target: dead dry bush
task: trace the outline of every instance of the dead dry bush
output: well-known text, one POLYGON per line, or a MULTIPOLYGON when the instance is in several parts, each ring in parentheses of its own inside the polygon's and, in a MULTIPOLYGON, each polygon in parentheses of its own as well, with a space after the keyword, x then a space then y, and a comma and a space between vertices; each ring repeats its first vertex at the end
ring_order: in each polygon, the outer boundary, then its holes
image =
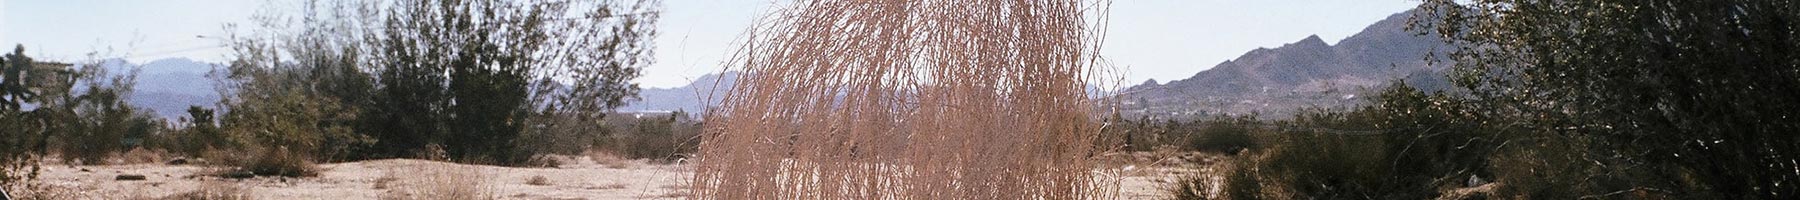
POLYGON ((483 200, 496 198, 493 185, 486 180, 492 177, 471 166, 459 166, 440 163, 435 163, 427 165, 414 167, 400 171, 388 171, 384 177, 407 177, 395 179, 384 184, 378 184, 377 187, 385 187, 389 190, 378 197, 384 200, 483 200))
POLYGON ((527 179, 525 183, 529 185, 540 186, 546 186, 551 185, 549 179, 543 176, 539 175, 535 175, 527 179))
POLYGON ((231 173, 245 171, 258 176, 308 177, 317 175, 320 170, 303 152, 290 152, 283 148, 264 148, 259 149, 231 151, 219 150, 208 150, 203 156, 208 160, 210 165, 217 171, 216 175, 227 175, 231 173))
POLYGON ((708 114, 691 189, 694 198, 710 199, 1068 199, 1105 198, 1107 185, 1096 183, 1092 157, 1099 132, 1097 103, 1087 97, 1086 85, 1098 75, 1096 18, 1104 15, 1104 4, 1082 0, 998 1, 817 0, 797 2, 773 15, 768 27, 759 27, 733 66, 745 72, 724 99, 722 106, 708 114))

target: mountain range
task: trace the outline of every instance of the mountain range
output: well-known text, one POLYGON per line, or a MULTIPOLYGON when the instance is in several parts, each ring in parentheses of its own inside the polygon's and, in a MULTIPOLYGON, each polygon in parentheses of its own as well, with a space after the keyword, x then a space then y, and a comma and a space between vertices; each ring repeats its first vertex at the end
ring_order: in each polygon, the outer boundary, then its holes
POLYGON ((136 107, 153 110, 156 116, 171 120, 187 116, 186 109, 191 106, 214 107, 220 96, 215 86, 216 81, 207 76, 217 65, 183 58, 170 58, 157 60, 141 64, 134 64, 121 59, 112 59, 101 62, 101 66, 113 72, 125 72, 135 66, 139 69, 133 91, 127 98, 127 103, 136 107))
POLYGON ((1121 110, 1127 115, 1182 118, 1227 115, 1255 115, 1279 118, 1290 114, 1297 109, 1312 107, 1325 108, 1338 108, 1358 105, 1366 99, 1369 92, 1392 83, 1397 79, 1404 79, 1407 84, 1429 90, 1437 90, 1449 86, 1443 77, 1447 65, 1427 63, 1426 54, 1435 52, 1442 56, 1451 49, 1433 36, 1418 34, 1405 28, 1414 12, 1409 11, 1392 15, 1333 45, 1327 43, 1315 35, 1279 47, 1254 49, 1235 59, 1225 61, 1188 78, 1159 84, 1154 79, 1118 92, 1121 110))
POLYGON ((728 90, 736 84, 736 81, 741 72, 731 71, 721 73, 707 74, 694 79, 688 84, 680 87, 662 88, 644 88, 640 90, 638 97, 616 110, 625 112, 648 111, 685 111, 695 113, 699 113, 711 106, 718 105, 728 90))
MULTIPOLYGON (((1225 61, 1188 78, 1160 83, 1153 79, 1114 93, 1123 114, 1134 117, 1141 116, 1183 118, 1225 115, 1259 115, 1269 117, 1282 117, 1297 109, 1310 107, 1337 108, 1358 105, 1368 97, 1367 93, 1400 79, 1410 85, 1430 90, 1447 88, 1449 84, 1443 78, 1447 64, 1433 65, 1426 61, 1426 55, 1433 52, 1443 56, 1450 48, 1432 36, 1418 34, 1406 29, 1412 11, 1392 15, 1333 45, 1314 35, 1279 47, 1254 49, 1237 58, 1225 61)), ((216 65, 180 58, 150 61, 142 65, 136 90, 130 97, 130 104, 155 110, 157 115, 170 119, 184 116, 188 105, 211 106, 220 99, 213 80, 206 76, 216 65)), ((725 92, 735 85, 739 71, 702 75, 685 86, 666 88, 645 88, 618 111, 677 111, 702 112, 711 105, 717 105, 725 92)), ((125 64, 122 59, 108 63, 125 64)))

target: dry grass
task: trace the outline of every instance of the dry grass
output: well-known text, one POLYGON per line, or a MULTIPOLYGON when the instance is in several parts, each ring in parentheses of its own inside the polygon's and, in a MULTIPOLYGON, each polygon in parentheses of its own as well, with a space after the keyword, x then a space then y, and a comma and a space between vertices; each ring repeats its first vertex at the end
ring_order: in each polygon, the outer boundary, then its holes
POLYGON ((629 169, 639 166, 639 162, 629 159, 623 158, 617 154, 604 151, 589 151, 585 154, 594 162, 612 169, 629 169))
POLYGON ((546 186, 551 185, 550 181, 545 177, 540 175, 535 175, 527 179, 525 183, 529 185, 540 186, 546 186))
POLYGON ((622 183, 609 183, 611 184, 596 185, 598 186, 588 187, 591 189, 623 189, 627 188, 627 185, 622 183))
POLYGON ((165 159, 166 151, 160 150, 152 150, 141 148, 133 148, 131 150, 115 154, 111 160, 115 164, 132 164, 155 163, 161 163, 165 159))
POLYGON ((771 16, 771 22, 752 33, 748 46, 734 59, 745 72, 717 110, 709 113, 691 190, 694 197, 708 199, 1064 199, 1109 198, 1108 186, 1095 181, 1092 158, 1099 132, 1096 102, 1086 97, 1086 87, 1095 77, 1100 36, 1089 20, 1104 16, 1104 4, 1079 0, 1009 1, 801 0, 771 16))
POLYGON ((166 197, 159 198, 165 200, 245 200, 256 199, 250 190, 238 186, 234 184, 220 181, 207 181, 201 183, 196 190, 177 194, 166 197))
POLYGON ((372 184, 373 188, 379 190, 384 189, 388 189, 399 179, 391 171, 383 174, 382 176, 375 179, 372 184))
POLYGON ((27 180, 26 182, 8 186, 0 189, 4 189, 13 199, 28 200, 67 200, 86 199, 91 197, 85 197, 83 189, 78 186, 68 185, 45 184, 34 180, 27 180))
POLYGON ((304 152, 292 152, 284 148, 261 148, 259 149, 235 150, 206 150, 202 156, 209 161, 208 166, 214 168, 214 175, 224 175, 228 173, 240 171, 247 171, 259 176, 309 177, 318 175, 320 170, 304 152))
POLYGON ((427 165, 413 169, 401 169, 402 171, 389 171, 387 176, 397 176, 401 173, 406 173, 405 179, 396 179, 397 183, 386 183, 385 187, 390 188, 388 192, 380 195, 380 199, 393 200, 475 200, 496 199, 494 185, 486 181, 491 177, 472 166, 448 165, 427 165))

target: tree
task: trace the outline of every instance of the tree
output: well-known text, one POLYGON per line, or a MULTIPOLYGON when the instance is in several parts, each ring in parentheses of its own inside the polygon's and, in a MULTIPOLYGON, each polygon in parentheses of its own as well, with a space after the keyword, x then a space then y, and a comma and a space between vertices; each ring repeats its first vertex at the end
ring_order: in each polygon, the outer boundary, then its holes
POLYGON ((298 23, 282 22, 275 17, 259 18, 257 34, 274 35, 269 37, 230 37, 235 58, 226 65, 223 84, 230 94, 220 103, 228 112, 220 116, 219 128, 226 141, 215 141, 223 144, 202 144, 234 151, 262 153, 272 148, 288 152, 270 152, 324 159, 360 158, 360 150, 374 144, 373 138, 355 132, 364 106, 357 104, 356 99, 367 97, 367 91, 357 91, 358 86, 372 85, 373 80, 359 79, 360 72, 348 70, 360 65, 361 45, 350 38, 335 37, 333 30, 343 29, 345 24, 318 19, 325 16, 312 5, 307 5, 298 23), (294 32, 281 32, 293 23, 301 26, 294 32))
POLYGON ((28 87, 26 74, 34 69, 34 60, 24 55, 24 48, 20 44, 12 52, 0 57, 0 69, 4 72, 0 78, 0 188, 9 190, 22 181, 35 178, 40 169, 37 160, 38 156, 47 151, 47 142, 49 134, 40 126, 40 122, 29 112, 21 110, 21 105, 38 103, 35 92, 28 87))
POLYGON ((202 155, 206 150, 229 149, 239 148, 220 128, 216 119, 214 110, 198 106, 191 106, 187 110, 188 116, 181 121, 185 127, 173 131, 161 141, 161 148, 187 155, 202 155))
POLYGON ((115 74, 102 62, 81 64, 76 75, 78 84, 86 86, 80 93, 62 92, 50 95, 62 103, 46 103, 40 109, 57 113, 54 123, 61 124, 61 128, 54 129, 54 138, 63 158, 67 161, 77 161, 88 164, 102 164, 109 155, 126 150, 137 144, 128 143, 129 139, 140 139, 149 134, 146 126, 155 126, 154 119, 142 110, 128 104, 126 100, 134 88, 137 71, 133 70, 120 74, 115 74))
POLYGON ((1503 116, 1487 123, 1514 125, 1538 132, 1547 139, 1570 135, 1594 138, 1578 156, 1592 169, 1603 172, 1584 177, 1585 194, 1597 195, 1643 193, 1701 198, 1739 198, 1800 199, 1800 133, 1800 98, 1800 30, 1800 7, 1789 1, 1690 1, 1668 0, 1638 1, 1559 1, 1479 0, 1463 3, 1447 0, 1431 0, 1422 5, 1421 25, 1462 48, 1448 56, 1456 64, 1453 80, 1478 102, 1486 115, 1503 116))
POLYGON ((270 109, 229 109, 223 125, 265 123, 257 120, 234 120, 234 116, 256 116, 252 112, 288 113, 300 116, 272 118, 285 120, 316 119, 292 124, 319 127, 333 134, 347 126, 353 135, 367 136, 374 144, 346 149, 361 158, 418 156, 428 145, 439 144, 457 161, 520 164, 541 148, 521 147, 532 144, 518 139, 534 130, 598 130, 600 116, 635 95, 638 88, 629 82, 649 60, 649 49, 658 1, 618 1, 578 2, 541 0, 507 1, 408 0, 391 2, 347 2, 307 1, 296 17, 262 17, 256 34, 268 37, 234 38, 240 61, 231 68, 242 101, 232 105, 255 105, 259 102, 275 103, 262 106, 270 109), (271 109, 304 105, 307 109, 283 111, 271 109), (576 120, 562 120, 563 116, 581 116, 576 120))
POLYGON ((553 1, 497 2, 488 1, 400 1, 390 5, 378 15, 385 20, 378 35, 380 52, 377 57, 387 99, 380 100, 398 111, 389 113, 395 121, 381 140, 406 148, 432 143, 443 143, 451 157, 467 160, 485 160, 500 163, 520 163, 531 154, 518 149, 517 139, 525 130, 530 114, 579 115, 594 120, 636 93, 636 86, 628 81, 637 76, 640 68, 648 63, 650 38, 653 34, 656 1, 582 3, 553 1))

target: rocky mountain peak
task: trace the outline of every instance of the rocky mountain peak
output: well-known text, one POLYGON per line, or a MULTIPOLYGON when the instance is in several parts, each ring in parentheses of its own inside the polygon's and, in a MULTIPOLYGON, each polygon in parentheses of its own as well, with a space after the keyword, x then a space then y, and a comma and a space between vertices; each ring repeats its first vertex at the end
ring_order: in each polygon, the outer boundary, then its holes
POLYGON ((1152 80, 1123 92, 1135 99, 1144 99, 1144 103, 1125 108, 1128 113, 1169 117, 1193 117, 1219 115, 1239 115, 1257 113, 1267 117, 1283 117, 1295 109, 1307 107, 1338 107, 1356 105, 1361 99, 1344 99, 1346 95, 1367 96, 1356 94, 1381 87, 1395 79, 1406 79, 1409 84, 1424 82, 1442 82, 1442 66, 1428 65, 1424 60, 1426 53, 1449 50, 1433 37, 1419 35, 1404 29, 1413 12, 1409 11, 1396 14, 1366 27, 1363 31, 1341 41, 1335 46, 1328 44, 1318 35, 1310 35, 1296 42, 1273 48, 1260 48, 1248 51, 1238 58, 1226 61, 1186 79, 1172 80, 1159 85, 1152 80))

